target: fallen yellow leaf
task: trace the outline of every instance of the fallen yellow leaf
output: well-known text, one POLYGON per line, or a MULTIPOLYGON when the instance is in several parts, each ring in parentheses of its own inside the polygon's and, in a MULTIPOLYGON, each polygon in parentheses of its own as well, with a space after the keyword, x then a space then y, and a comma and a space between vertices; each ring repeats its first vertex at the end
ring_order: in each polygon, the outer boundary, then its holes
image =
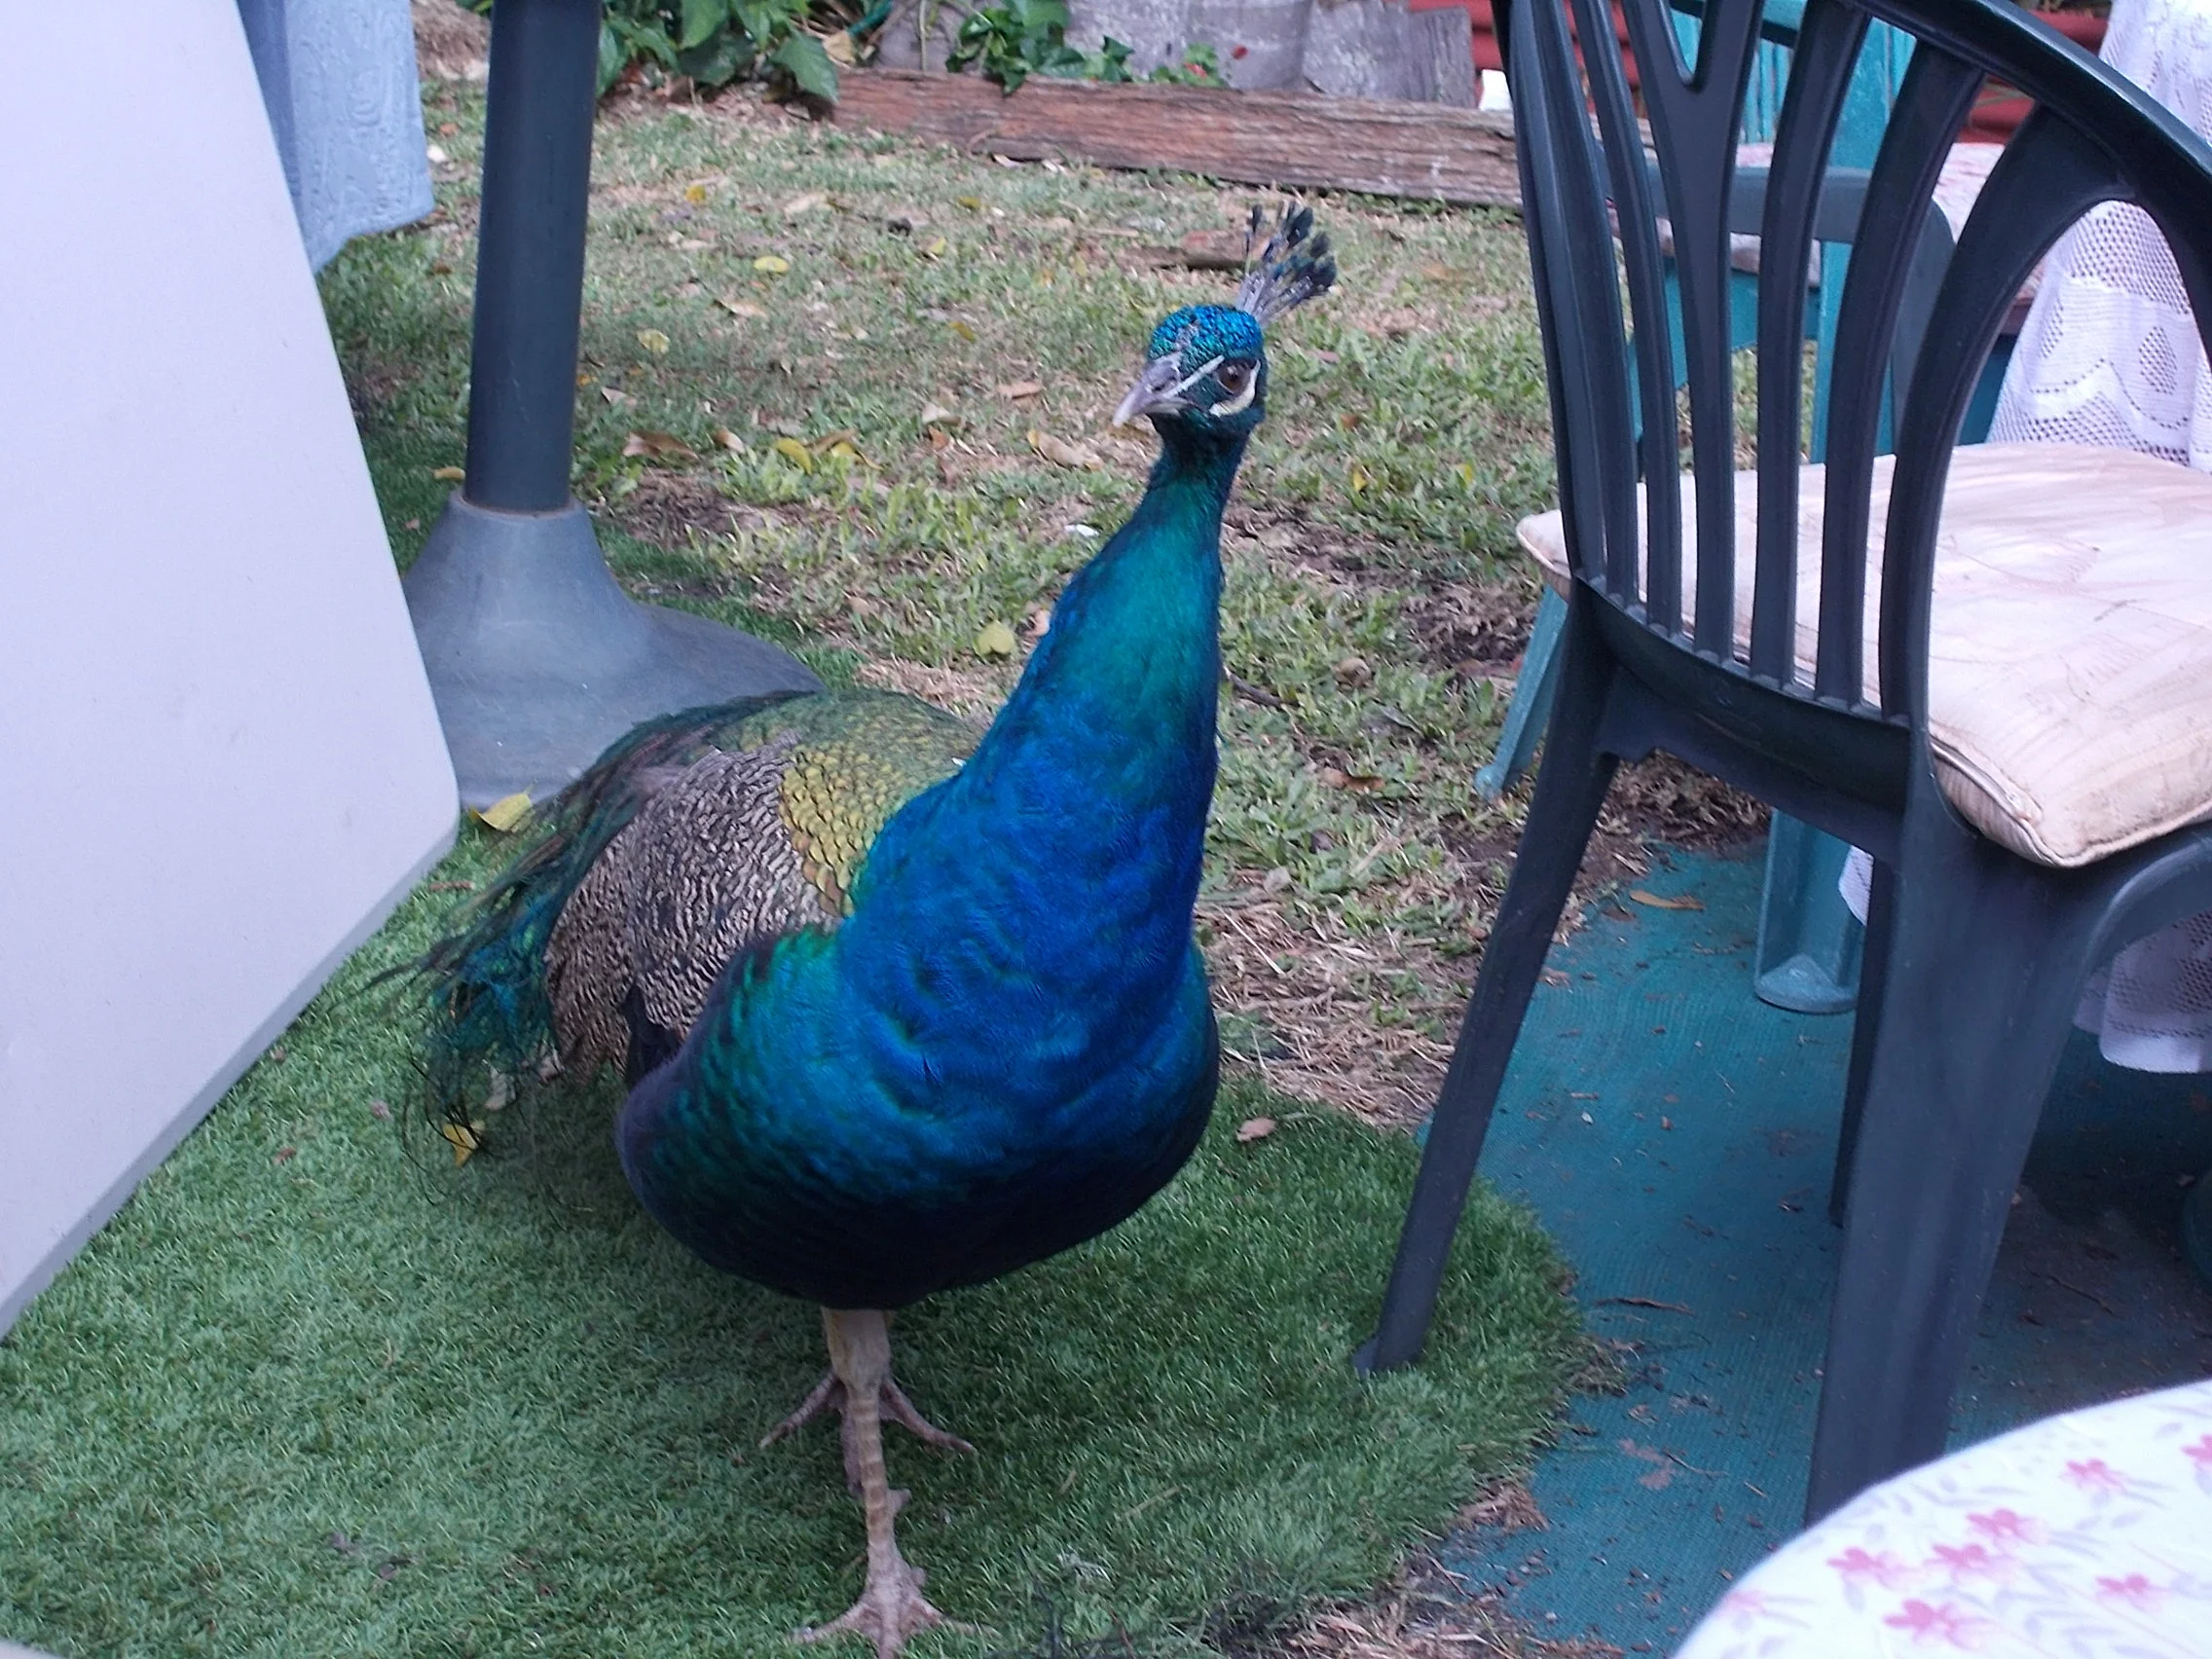
POLYGON ((1355 462, 1350 467, 1348 477, 1349 490, 1353 496, 1360 495, 1371 481, 1370 475, 1363 466, 1355 462))
POLYGON ((1247 1144, 1272 1134, 1277 1126, 1276 1121, 1269 1117, 1262 1116, 1249 1119, 1240 1124, 1235 1135, 1238 1142, 1247 1144))
POLYGON ((1028 442, 1037 453, 1053 463, 1073 469, 1095 470, 1103 467, 1103 460, 1096 452, 1085 446, 1068 443, 1049 433, 1031 427, 1026 436, 1028 442))
POLYGON ((963 196, 956 198, 957 204, 972 210, 981 210, 982 203, 979 197, 972 196, 963 196))
POLYGON ((774 451, 800 468, 803 472, 812 473, 815 469, 815 459, 811 450, 797 439, 787 436, 777 438, 772 446, 774 451))
POLYGON ((1704 906, 1701 901, 1691 896, 1685 896, 1671 898, 1658 896, 1645 890, 1639 889, 1630 891, 1629 896, 1633 901, 1650 907, 1673 910, 1703 910, 1704 906))
POLYGON ((695 204, 704 203, 709 198, 706 186, 700 183, 693 183, 685 188, 683 196, 686 201, 695 204))
POLYGON ((462 482, 465 478, 464 469, 459 466, 448 465, 432 469, 430 476, 435 480, 451 482, 462 482))
POLYGON ((671 348, 670 337, 661 330, 649 328, 638 331, 637 338, 640 345, 654 355, 666 355, 671 348))
POLYGON ((503 833, 511 833, 531 816, 532 803, 528 792, 519 792, 501 798, 477 813, 479 820, 494 830, 503 833))
POLYGON ((978 338, 976 329, 961 318, 953 318, 947 323, 951 330, 964 340, 973 343, 978 338))
POLYGON ((754 270, 770 275, 785 275, 791 270, 790 262, 781 256, 770 254, 764 254, 756 258, 753 263, 754 270))
POLYGON ((1016 641, 1013 630, 1005 621, 994 621, 985 625, 976 637, 975 648, 979 655, 994 659, 1011 658, 1016 647, 1016 641))
POLYGON ((943 236, 937 236, 918 249, 923 256, 934 260, 943 258, 949 250, 949 243, 943 236))
POLYGON ((484 1126, 480 1122, 467 1125, 450 1122, 440 1125, 440 1134, 452 1145, 455 1166, 463 1165, 481 1146, 481 1132, 484 1126))

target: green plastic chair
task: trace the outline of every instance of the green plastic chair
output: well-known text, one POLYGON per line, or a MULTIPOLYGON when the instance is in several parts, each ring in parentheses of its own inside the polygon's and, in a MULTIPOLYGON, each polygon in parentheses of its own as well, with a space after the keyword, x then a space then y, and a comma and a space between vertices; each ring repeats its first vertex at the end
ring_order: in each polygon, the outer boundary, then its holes
MULTIPOLYGON (((1843 1014, 1856 1004, 1863 932, 1836 892, 1849 846, 1779 812, 1772 817, 1753 974, 1753 992, 1772 1005, 1806 1014, 1843 1014)), ((1546 587, 1493 759, 1475 775, 1477 792, 1493 800, 1517 785, 1530 769, 1555 696, 1567 610, 1564 600, 1546 587)), ((1911 37, 1879 22, 1870 25, 1844 100, 1830 165, 1863 168, 1872 166, 1910 56, 1911 37)), ((1771 141, 1777 129, 1804 0, 1768 0, 1743 104, 1741 133, 1744 143, 1771 141)), ((1818 299, 1808 317, 1808 335, 1819 347, 1810 459, 1825 459, 1829 350, 1834 340, 1849 259, 1847 244, 1823 244, 1818 299)), ((1734 350, 1756 342, 1756 277, 1736 272, 1729 284, 1730 335, 1734 350)), ((1977 442, 1986 434, 2009 344, 1992 356, 1961 441, 1977 442)), ((1702 0, 1677 0, 1674 25, 1685 56, 1694 59, 1702 0)), ((1888 453, 1892 410, 1884 406, 1880 441, 1888 453)), ((1682 363, 1677 309, 1674 361, 1682 363)))
MULTIPOLYGON (((2212 343, 2212 146, 2140 89, 2007 0, 1809 0, 1773 163, 1751 204, 1734 158, 1744 82, 1758 41, 1759 0, 1713 0, 1694 73, 1675 74, 1666 0, 1624 0, 1645 87, 1634 104, 1602 0, 1520 0, 1513 18, 1512 88, 1571 588, 1559 697, 1527 824, 1438 1099, 1363 1373, 1402 1367, 1419 1355, 1492 1115, 1553 936, 1618 765, 1664 749, 1873 855, 1864 979, 1837 1144, 1843 1230, 1807 1492, 1808 1521, 1944 1449, 1951 1402, 2038 1121, 2089 973, 2125 943, 2212 905, 2212 833, 2195 788, 2182 829, 2163 830, 2155 792, 2120 799, 2097 845, 2020 844, 2021 817, 1983 834, 1951 802, 1967 784, 1940 759, 1933 672, 1941 532, 1972 532, 2007 475, 1955 451, 1985 364, 2018 292, 2056 239, 2097 203, 2126 201, 2148 213, 2171 247, 2203 339, 2212 343), (1988 79, 2021 89, 2036 104, 1991 173, 1918 327, 1893 464, 1877 467, 1879 402, 1898 361, 1945 153, 1988 79), (1834 354, 1817 578, 1799 587, 1806 472, 1799 466, 1806 267, 1815 240, 1854 243, 1834 354), (1846 202, 1826 157, 1868 22, 1895 23, 1917 40, 1871 178, 1846 202), (1727 235, 1755 227, 1760 237, 1757 528, 1740 538, 1727 235), (1691 471, 1679 478, 1658 217, 1670 214, 1688 346, 1691 471), (1657 144, 1662 189, 1651 188, 1644 132, 1657 144), (1955 469, 1983 487, 1954 498, 1955 469)), ((2124 537, 2154 524, 2191 549, 2212 519, 2201 475, 2142 457, 2113 458, 2088 503, 2124 537)), ((2152 693, 2178 694, 2193 658, 2147 663, 2152 693)), ((2054 609, 2047 622, 2099 631, 2127 608, 2116 600, 2089 620, 2054 609)), ((2022 675, 2033 689, 2054 686, 2069 655, 2022 675)), ((2011 572, 2024 579, 2053 547, 2027 545, 2011 572)), ((2007 537, 1991 514, 1978 527, 1985 548, 2007 537)))

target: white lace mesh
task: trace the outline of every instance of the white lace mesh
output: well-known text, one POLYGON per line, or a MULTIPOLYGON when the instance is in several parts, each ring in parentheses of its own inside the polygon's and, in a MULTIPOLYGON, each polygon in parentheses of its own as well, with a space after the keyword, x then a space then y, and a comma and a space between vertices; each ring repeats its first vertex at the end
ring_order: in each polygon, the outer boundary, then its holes
MULTIPOLYGON (((2154 223, 2136 207, 2112 203, 2089 212, 2056 243, 2047 258, 1999 397, 1989 440, 2085 443, 2140 450, 2212 473, 2212 376, 2173 257, 2154 223)), ((2150 1072, 2212 1071, 2212 911, 2189 919, 2124 947, 2085 987, 2075 1023, 2099 1036, 2103 1055, 2114 1063, 2150 1072)), ((2212 139, 2212 0, 2115 0, 2101 53, 2107 62, 2163 102, 2199 133, 2212 139)), ((1864 918, 1870 860, 1855 849, 1838 888, 1855 914, 1864 918)))
MULTIPOLYGON (((1990 440, 2089 443, 2136 449, 2212 472, 2212 379, 2175 263, 2155 224, 2137 207, 2110 203, 2086 215, 2054 246, 2006 377, 1990 433, 1990 440)), ((2212 138, 2212 0, 2116 0, 2102 51, 2105 60, 2160 100, 2197 131, 2212 138)))

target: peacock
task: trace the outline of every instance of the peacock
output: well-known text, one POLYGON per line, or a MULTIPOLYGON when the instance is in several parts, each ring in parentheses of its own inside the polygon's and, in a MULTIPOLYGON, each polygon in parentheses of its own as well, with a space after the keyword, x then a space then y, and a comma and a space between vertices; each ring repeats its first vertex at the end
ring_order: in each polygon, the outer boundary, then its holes
POLYGON ((866 1581, 853 1608, 801 1638, 858 1632, 891 1659, 913 1634, 942 1621, 899 1549, 880 1427, 888 1418, 939 1449, 973 1450, 924 1418, 893 1378, 886 1314, 939 1290, 988 1281, 1093 1237, 1132 1214, 1186 1162, 1209 1119, 1219 1071, 1216 1030, 1192 921, 1215 770, 1221 519, 1246 445, 1266 411, 1265 324, 1333 286, 1336 263, 1309 208, 1290 205, 1273 226, 1230 305, 1186 306, 1160 322, 1115 424, 1151 417, 1161 444, 1143 498, 1125 524, 1068 583, 1014 691, 985 732, 914 697, 867 688, 759 698, 655 719, 624 736, 538 815, 527 849, 423 962, 435 1013, 430 1072, 447 1100, 470 1062, 522 1066, 553 1044, 568 1081, 621 1066, 628 1091, 615 1126, 619 1163, 647 1212, 712 1266, 822 1307, 830 1370, 768 1440, 838 1412, 847 1480, 866 1509, 866 1581))

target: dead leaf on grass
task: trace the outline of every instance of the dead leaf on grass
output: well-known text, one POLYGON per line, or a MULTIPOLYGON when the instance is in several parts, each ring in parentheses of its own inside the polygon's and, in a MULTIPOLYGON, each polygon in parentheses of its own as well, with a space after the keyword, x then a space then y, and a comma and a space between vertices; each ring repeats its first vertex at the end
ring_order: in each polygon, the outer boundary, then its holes
POLYGON ((783 203, 782 211, 786 218, 795 218, 824 207, 829 203, 827 194, 820 192, 808 192, 783 203))
POLYGON ((747 446, 743 438, 729 427, 718 426, 711 433, 712 438, 718 447, 733 453, 745 452, 747 446))
POLYGON ((1011 401, 1017 401, 1039 395, 1045 388, 1043 384, 1031 380, 1000 384, 996 388, 998 395, 1011 401))
POLYGON ((1013 630, 1005 621, 994 621, 985 625, 975 638, 975 648, 979 655, 996 660, 1012 658, 1018 643, 1013 630))
POLYGON ((934 399, 925 401, 919 420, 924 425, 956 426, 964 424, 964 419, 953 409, 934 399))
POLYGON ((1701 901, 1691 896, 1662 897, 1641 889, 1631 890, 1628 896, 1634 901, 1649 907, 1671 910, 1700 911, 1705 908, 1701 901))
POLYGON ((1249 1119, 1240 1124, 1235 1133, 1236 1140, 1241 1144, 1248 1144, 1271 1135, 1277 1127, 1277 1122, 1270 1117, 1262 1116, 1249 1119))
POLYGON ((697 453, 674 435, 663 431, 633 431, 627 435, 620 454, 625 458, 645 458, 657 461, 674 460, 697 460, 697 453))
POLYGON ((528 792, 518 792, 501 798, 477 813, 478 819, 488 827, 500 833, 511 833, 525 823, 531 815, 532 803, 528 792))
POLYGON ((745 319, 756 319, 765 317, 766 313, 762 308, 753 303, 725 295, 718 298, 716 304, 734 317, 745 319))
POLYGON ((454 1161, 457 1167, 465 1163, 481 1147, 481 1133, 485 1125, 480 1122, 465 1125, 450 1122, 440 1125, 440 1132, 453 1148, 454 1161))
POLYGON ((756 271, 768 275, 777 276, 788 274, 792 268, 789 260, 774 254, 763 254, 753 260, 753 267, 756 271))
POLYGON ((636 337, 641 347, 655 356, 666 355, 671 350, 671 339, 665 332, 656 328, 639 330, 636 337))
POLYGON ((1318 772, 1319 781, 1326 787, 1358 793, 1379 793, 1384 787, 1384 779, 1379 775, 1360 773, 1347 773, 1335 767, 1322 767, 1318 772))
POLYGON ((1103 459, 1088 446, 1073 444, 1032 427, 1026 435, 1030 446, 1040 455, 1055 464, 1073 469, 1096 470, 1104 466, 1103 459))
POLYGON ((459 466, 448 465, 432 469, 430 475, 434 480, 450 482, 462 482, 465 478, 464 469, 459 466))
POLYGON ((793 437, 784 436, 776 439, 771 448, 805 473, 811 473, 816 470, 814 454, 805 444, 793 437))

